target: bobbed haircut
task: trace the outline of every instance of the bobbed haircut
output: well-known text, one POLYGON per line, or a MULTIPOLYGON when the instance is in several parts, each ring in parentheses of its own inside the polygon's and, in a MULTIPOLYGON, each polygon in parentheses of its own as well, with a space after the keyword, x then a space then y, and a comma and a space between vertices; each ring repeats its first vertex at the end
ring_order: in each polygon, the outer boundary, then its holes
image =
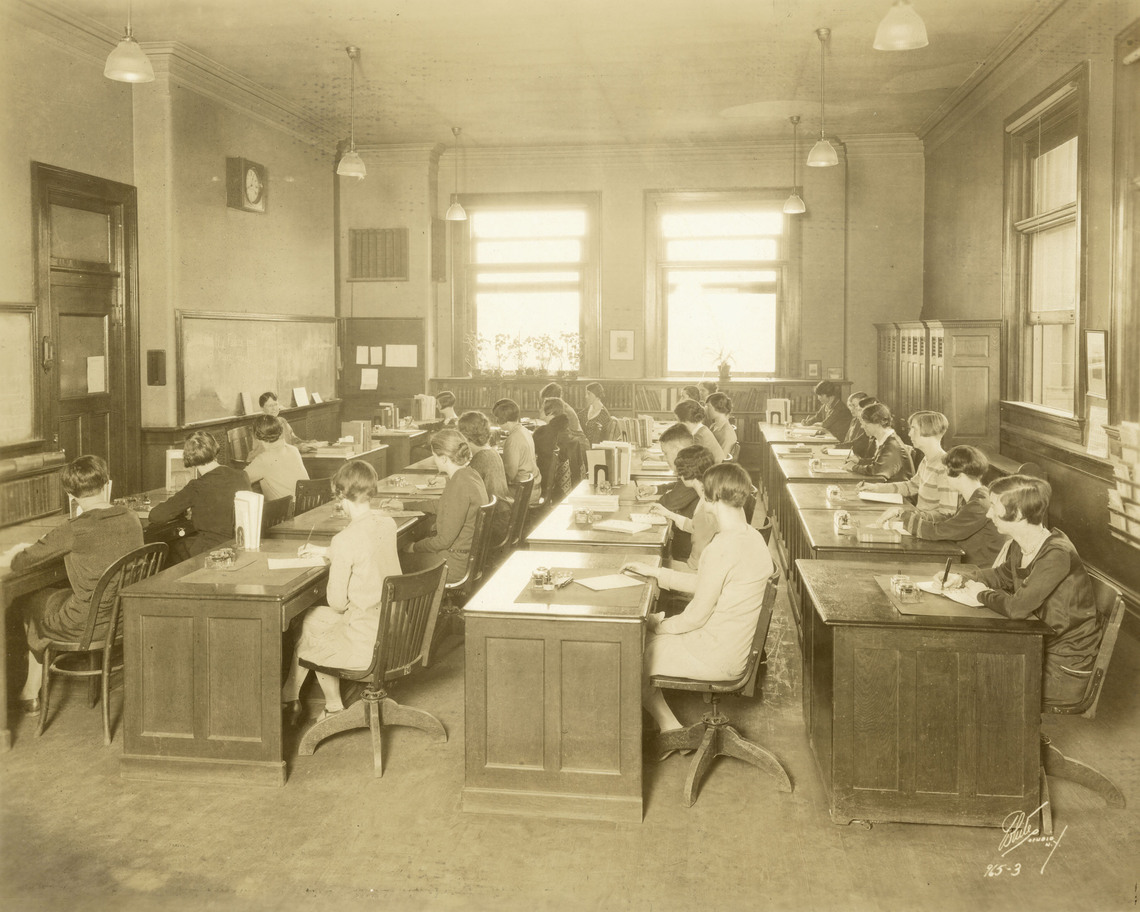
POLYGON ((506 422, 515 422, 519 420, 520 414, 519 406, 515 400, 508 398, 502 398, 495 402, 492 408, 492 413, 497 421, 501 423, 506 422))
POLYGON ((457 423, 457 428, 468 441, 476 446, 483 447, 487 445, 490 438, 491 424, 487 416, 478 411, 470 410, 460 416, 457 423))
POLYGON ((688 385, 683 387, 682 388, 682 392, 688 399, 699 400, 701 391, 697 385, 688 385))
POLYGON ((259 402, 259 407, 264 407, 267 402, 271 400, 277 400, 278 398, 276 393, 272 391, 266 391, 260 395, 258 402, 259 402))
POLYGON ((979 482, 989 468, 988 458, 980 449, 966 445, 959 445, 950 449, 945 456, 944 461, 950 477, 956 477, 964 475, 979 482))
POLYGON ((945 415, 939 412, 927 410, 920 410, 912 413, 908 419, 908 424, 916 427, 920 435, 924 436, 941 438, 948 429, 948 420, 945 415))
POLYGON ((283 426, 278 418, 266 414, 257 417, 253 423, 253 434, 259 440, 268 443, 276 442, 282 436, 283 430, 283 426))
POLYGON ((110 478, 107 463, 100 457, 92 455, 83 455, 70 462, 62 471, 60 475, 62 485, 65 492, 77 498, 94 495, 104 488, 110 478))
POLYGON ((677 423, 672 425, 661 434, 659 441, 662 446, 668 445, 685 447, 693 445, 694 439, 691 432, 682 424, 677 423))
POLYGON ((371 465, 362 461, 350 461, 345 463, 337 470, 332 479, 332 485, 336 495, 358 503, 368 500, 374 491, 377 481, 377 474, 371 465))
POLYGON ((706 499, 712 502, 722 502, 736 508, 743 508, 748 498, 752 494, 753 486, 746 470, 737 463, 718 463, 706 471, 702 479, 706 499))
POLYGON ((678 452, 674 461, 674 466, 679 479, 686 480, 703 478, 707 471, 716 465, 716 459, 708 449, 698 444, 686 447, 678 452))
POLYGON ((565 407, 562 399, 558 397, 545 397, 542 402, 542 412, 544 416, 552 416, 563 415, 565 412, 565 407))
POLYGON ((699 401, 689 399, 682 400, 676 404, 673 410, 679 422, 701 424, 705 417, 703 409, 699 401))
POLYGON ((711 395, 718 391, 718 383, 715 381, 706 379, 699 382, 698 387, 705 390, 707 394, 711 395))
POLYGON ((858 402, 859 407, 862 408, 878 403, 879 401, 876 397, 868 395, 864 395, 858 402))
POLYGON ((446 457, 459 466, 465 466, 469 464, 472 457, 472 452, 469 443, 462 433, 455 429, 445 428, 433 434, 430 444, 433 454, 446 457))
POLYGON ((600 399, 604 399, 605 391, 604 386, 600 383, 596 382, 588 383, 585 388, 587 392, 591 393, 600 399))
POLYGON ((449 408, 455 406, 456 398, 454 392, 446 390, 439 392, 436 396, 436 402, 439 409, 449 408))
POLYGON ((561 399, 563 395, 563 390, 560 384, 556 382, 552 382, 545 385, 540 392, 540 399, 544 399, 552 398, 561 399))
POLYGON ((848 396, 846 401, 849 403, 853 402, 858 403, 869 395, 863 391, 855 391, 848 396))
POLYGON ((726 415, 731 414, 733 406, 731 398, 726 394, 722 392, 713 392, 706 401, 706 404, 719 413, 726 415))
POLYGON ((192 433, 185 438, 183 450, 183 462, 186 467, 195 467, 207 464, 215 459, 219 451, 218 443, 212 435, 204 431, 199 430, 192 433))
POLYGON ((889 408, 881 403, 874 403, 863 408, 860 414, 861 419, 865 422, 887 428, 892 427, 892 417, 889 408))
POLYGON ((1051 486, 1044 480, 1024 475, 1011 475, 995 480, 988 487, 990 494, 998 498, 1003 510, 1003 519, 1010 521, 1016 520, 1019 516, 1030 524, 1042 526, 1046 523, 1051 496, 1051 486))
POLYGON ((815 395, 832 397, 836 399, 841 399, 841 392, 839 386, 833 382, 828 380, 822 380, 814 388, 815 395))

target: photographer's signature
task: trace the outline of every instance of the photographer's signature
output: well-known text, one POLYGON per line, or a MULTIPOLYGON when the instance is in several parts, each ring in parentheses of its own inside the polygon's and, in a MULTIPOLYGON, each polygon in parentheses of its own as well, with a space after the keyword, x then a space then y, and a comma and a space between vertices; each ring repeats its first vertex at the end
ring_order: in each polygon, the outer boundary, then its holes
MULTIPOLYGON (((1045 802, 1028 814, 1022 811, 1013 812, 1006 816, 1002 825, 1002 837, 999 844, 999 855, 1004 858, 1019 847, 1027 845, 1039 845, 1049 850, 1041 866, 1039 873, 1043 873, 1067 830, 1067 826, 1057 835, 1043 835, 1034 821, 1049 802, 1045 802)), ((1001 863, 987 865, 985 876, 990 877, 1005 875, 1014 877, 1020 875, 1022 866, 1020 863, 1001 863)))

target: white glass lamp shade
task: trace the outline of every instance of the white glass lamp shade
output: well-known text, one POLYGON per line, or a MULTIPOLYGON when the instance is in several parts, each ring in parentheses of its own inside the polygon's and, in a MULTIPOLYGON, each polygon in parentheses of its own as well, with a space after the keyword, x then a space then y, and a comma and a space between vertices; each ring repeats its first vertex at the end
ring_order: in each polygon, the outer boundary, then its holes
POLYGON ((445 220, 450 221, 463 221, 467 220, 467 214, 465 210, 458 201, 453 201, 445 213, 445 220))
POLYGON ((784 203, 782 209, 785 214, 802 214, 806 212, 806 206, 803 200, 794 188, 793 191, 784 203))
POLYGON ((153 82, 155 78, 152 64, 135 39, 126 34, 108 56, 104 72, 105 77, 119 82, 138 83, 153 82))
POLYGON ((367 173, 365 165, 361 157, 354 149, 350 149, 341 158, 337 168, 337 175, 344 177, 354 177, 358 179, 363 179, 367 173))
POLYGON ((912 5, 908 0, 898 0, 890 8, 877 28, 873 44, 874 49, 891 51, 910 50, 928 46, 928 38, 924 22, 912 5))
POLYGON ((838 165, 838 157, 836 151, 829 141, 821 137, 815 144, 808 155, 807 164, 810 167, 829 167, 838 165))

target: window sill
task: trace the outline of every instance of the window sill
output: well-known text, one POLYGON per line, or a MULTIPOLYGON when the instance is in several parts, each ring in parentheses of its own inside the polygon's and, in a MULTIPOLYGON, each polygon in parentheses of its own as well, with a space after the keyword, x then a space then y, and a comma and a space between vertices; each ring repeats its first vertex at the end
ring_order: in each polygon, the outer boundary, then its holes
POLYGON ((1001 426, 1026 430, 1053 438, 1057 441, 1081 447, 1084 440, 1084 420, 1060 411, 1024 402, 1001 401, 1001 426))

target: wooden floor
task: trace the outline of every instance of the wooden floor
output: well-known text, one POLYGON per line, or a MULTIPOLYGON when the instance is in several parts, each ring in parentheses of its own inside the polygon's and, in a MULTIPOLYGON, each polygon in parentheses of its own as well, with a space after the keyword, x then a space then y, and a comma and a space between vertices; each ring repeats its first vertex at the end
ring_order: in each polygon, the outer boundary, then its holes
MULTIPOLYGON (((2 906, 13 910, 160 909, 725 910, 1098 910, 1135 909, 1140 895, 1140 709, 1140 648, 1130 618, 1119 642, 1097 720, 1054 716, 1045 727, 1069 753, 1094 763, 1115 780, 1131 806, 1109 811, 1092 794, 1063 781, 1052 786, 1058 845, 1028 842, 1003 855, 1001 830, 892 824, 840 827, 830 824, 800 718, 798 655, 785 604, 774 619, 763 699, 725 703, 744 733, 778 753, 792 775, 794 794, 777 793, 758 770, 732 759, 717 760, 693 808, 680 803, 687 759, 646 760, 645 820, 639 825, 468 815, 459 810, 463 771, 462 649, 453 647, 419 680, 396 696, 436 714, 451 733, 448 744, 435 745, 417 731, 396 729, 388 736, 386 774, 374 780, 367 732, 349 733, 321 744, 313 757, 296 758, 291 742, 289 783, 282 789, 197 786, 120 780, 121 735, 104 749, 98 709, 88 709, 79 685, 69 691, 45 734, 37 740, 31 720, 18 721, 13 751, 0 756, 2 783, 2 906)), ((699 697, 678 694, 674 704, 685 722, 700 716, 699 697)), ((122 688, 111 696, 118 714, 122 688)))

